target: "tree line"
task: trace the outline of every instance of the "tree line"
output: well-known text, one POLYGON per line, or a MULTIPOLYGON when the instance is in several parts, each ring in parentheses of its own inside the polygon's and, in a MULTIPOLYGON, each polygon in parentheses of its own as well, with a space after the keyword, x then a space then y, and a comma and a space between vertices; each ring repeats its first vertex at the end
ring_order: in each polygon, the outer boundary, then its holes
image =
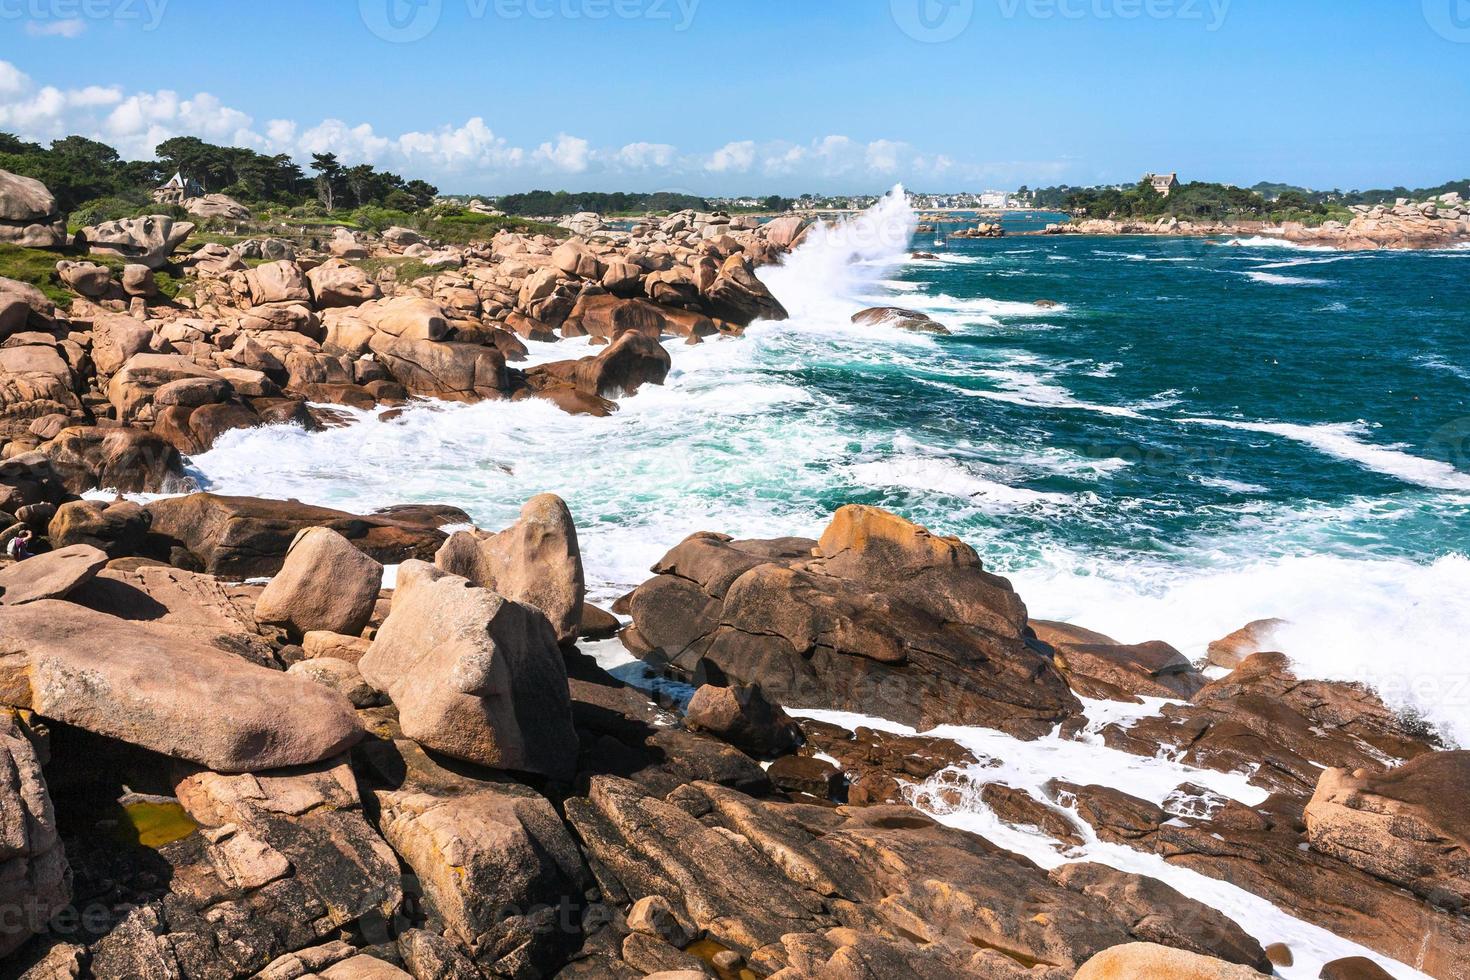
POLYGON ((1087 218, 1154 219, 1171 216, 1186 220, 1254 219, 1265 220, 1321 220, 1346 217, 1350 205, 1393 204, 1399 197, 1420 201, 1454 191, 1470 199, 1470 180, 1461 180, 1431 188, 1409 189, 1402 187, 1361 191, 1320 191, 1286 184, 1262 182, 1249 189, 1205 181, 1182 184, 1165 197, 1144 180, 1133 186, 1078 187, 1067 185, 1032 189, 1023 187, 1019 193, 1035 207, 1065 211, 1087 218))
POLYGON ((586 211, 602 214, 637 213, 649 211, 709 210, 710 206, 706 199, 692 195, 670 192, 637 193, 617 192, 578 192, 534 190, 529 192, 506 195, 496 199, 496 207, 508 214, 524 216, 563 215, 586 211))
POLYGON ((313 154, 309 174, 286 154, 267 155, 247 148, 218 146, 190 136, 169 139, 155 147, 155 161, 124 161, 116 149, 104 143, 76 135, 53 141, 48 148, 0 131, 0 169, 42 180, 55 196, 61 209, 93 220, 124 216, 153 208, 151 193, 175 172, 197 183, 207 193, 223 193, 250 206, 298 207, 314 204, 329 212, 371 206, 407 211, 421 209, 433 202, 438 188, 421 180, 409 180, 366 164, 345 167, 333 153, 313 154))

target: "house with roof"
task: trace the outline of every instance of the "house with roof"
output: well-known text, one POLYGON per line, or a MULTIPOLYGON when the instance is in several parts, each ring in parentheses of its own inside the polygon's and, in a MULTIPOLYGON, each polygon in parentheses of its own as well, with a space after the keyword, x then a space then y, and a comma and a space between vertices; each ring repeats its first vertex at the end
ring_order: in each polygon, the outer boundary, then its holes
POLYGON ((204 195, 204 187, 192 178, 185 178, 180 171, 175 173, 168 181, 153 192, 152 196, 155 203, 180 205, 187 199, 204 195))
POLYGON ((1142 179, 1151 185, 1156 192, 1165 197, 1169 196, 1171 192, 1179 186, 1179 181, 1176 173, 1171 172, 1167 174, 1146 173, 1142 179))

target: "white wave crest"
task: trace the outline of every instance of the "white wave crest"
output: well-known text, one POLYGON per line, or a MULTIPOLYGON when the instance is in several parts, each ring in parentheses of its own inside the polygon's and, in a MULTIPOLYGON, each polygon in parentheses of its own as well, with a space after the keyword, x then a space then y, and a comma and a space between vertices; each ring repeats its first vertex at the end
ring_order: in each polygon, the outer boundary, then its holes
MULTIPOLYGON (((1006 572, 1035 617, 1075 623, 1130 643, 1162 638, 1195 660, 1204 656, 1207 645, 1251 621, 1270 618, 1286 619, 1273 644, 1292 658, 1298 676, 1366 683, 1394 708, 1419 714, 1459 745, 1470 746, 1470 672, 1462 653, 1464 637, 1470 634, 1470 558, 1450 554, 1430 563, 1319 554, 1230 563, 1220 567, 1125 561, 1099 561, 1094 557, 1058 550, 1038 566, 1006 572)), ((1303 512, 1300 521, 1319 521, 1321 517, 1303 512)))
POLYGON ((981 477, 962 464, 952 460, 911 455, 901 455, 887 459, 857 464, 847 467, 847 473, 856 483, 877 488, 898 488, 966 498, 984 509, 1003 509, 1044 504, 1066 504, 1075 499, 1066 494, 1038 491, 1011 486, 981 477))
POLYGON ((1330 246, 1294 242, 1281 238, 1262 236, 1254 236, 1245 238, 1233 238, 1220 243, 1226 246, 1237 247, 1266 248, 1281 248, 1306 251, 1330 252, 1338 251, 1330 246))
POLYGON ((1274 435, 1304 443, 1330 456, 1356 463, 1366 469, 1397 478, 1408 483, 1432 489, 1452 491, 1470 491, 1470 475, 1445 462, 1424 458, 1405 452, 1402 445, 1376 445, 1362 440, 1369 428, 1365 422, 1339 423, 1310 425, 1278 422, 1260 422, 1186 417, 1177 421, 1274 435))

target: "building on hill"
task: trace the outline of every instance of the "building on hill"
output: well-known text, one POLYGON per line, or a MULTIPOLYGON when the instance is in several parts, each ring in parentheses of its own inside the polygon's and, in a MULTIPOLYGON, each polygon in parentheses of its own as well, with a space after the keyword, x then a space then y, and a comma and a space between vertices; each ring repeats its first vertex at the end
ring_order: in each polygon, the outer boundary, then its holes
POLYGON ((163 185, 155 190, 152 196, 155 203, 181 205, 186 199, 202 196, 205 189, 196 181, 191 178, 185 178, 179 171, 163 185))
POLYGON ((1179 181, 1176 173, 1161 174, 1151 173, 1145 174, 1143 180, 1151 185, 1156 192, 1165 197, 1169 196, 1171 192, 1179 186, 1179 181))

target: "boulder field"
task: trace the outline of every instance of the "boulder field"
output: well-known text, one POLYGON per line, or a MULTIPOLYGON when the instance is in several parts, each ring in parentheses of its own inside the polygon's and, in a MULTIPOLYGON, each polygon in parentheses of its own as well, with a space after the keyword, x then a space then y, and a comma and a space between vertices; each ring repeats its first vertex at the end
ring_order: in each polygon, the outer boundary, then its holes
MULTIPOLYGON (((1195 663, 1163 639, 1126 645, 1082 625, 1042 621, 972 547, 872 506, 839 507, 819 536, 748 540, 696 528, 608 610, 590 603, 574 514, 557 496, 534 496, 509 527, 480 529, 457 507, 416 503, 362 515, 290 501, 191 492, 183 462, 230 430, 282 421, 319 429, 415 399, 544 399, 552 409, 600 417, 670 372, 669 342, 720 342, 784 312, 753 272, 801 242, 807 223, 681 213, 616 233, 579 214, 567 239, 506 233, 471 247, 428 242, 406 227, 306 244, 273 239, 188 249, 189 224, 148 216, 87 229, 72 243, 45 187, 0 173, 0 240, 57 250, 57 282, 74 296, 62 309, 37 288, 0 279, 0 547, 28 531, 32 557, 0 566, 0 975, 39 980, 376 980, 694 977, 792 979, 1254 977, 1320 952, 1291 946, 1303 920, 1352 943, 1321 977, 1464 976, 1470 953, 1469 753, 1452 750, 1362 686, 1302 678, 1272 645, 1277 621, 1247 623, 1195 663), (1281 910, 1238 922, 1179 883, 1223 880, 1281 910), (1095 753, 1097 771, 1022 780, 1023 762, 1065 750, 1095 753), (1117 759, 1135 757, 1179 773, 1168 797, 1116 778, 1117 759), (531 346, 555 343, 571 355, 519 369, 531 346), (175 295, 156 270, 190 286, 175 295)), ((858 315, 861 325, 941 332, 941 324, 886 307, 858 315)), ((233 201, 199 199, 191 213, 242 220, 233 201)))
MULTIPOLYGON (((574 415, 606 416, 644 385, 663 385, 672 365, 666 343, 737 337, 756 319, 784 319, 788 314, 755 274, 802 240, 803 218, 770 223, 686 211, 625 233, 584 222, 581 234, 565 239, 503 231, 487 242, 461 246, 430 242, 408 229, 392 227, 380 235, 339 230, 328 240, 189 244, 197 226, 159 214, 117 220, 82 229, 72 241, 50 193, 40 182, 0 171, 0 242, 56 250, 55 285, 72 295, 59 306, 33 285, 0 277, 0 459, 38 452, 67 465, 72 484, 151 492, 187 489, 181 457, 201 453, 229 430, 284 422, 315 429, 352 420, 333 405, 359 410, 400 407, 414 398, 459 401, 538 398, 574 415), (568 354, 525 367, 529 343, 562 343, 568 354), (160 272, 182 287, 160 289, 160 272)), ((236 203, 215 194, 188 202, 202 220, 247 220, 236 203)))
POLYGON ((650 976, 820 978, 1254 977, 1293 957, 1288 934, 1256 934, 1176 886, 1078 851, 1094 839, 1234 884, 1362 948, 1325 968, 1323 976, 1377 976, 1374 954, 1452 979, 1470 956, 1464 787, 1470 784, 1470 753, 1446 750, 1356 685, 1296 679, 1283 655, 1250 649, 1262 626, 1226 640, 1239 666, 1207 675, 1164 642, 1128 646, 1079 626, 1030 620, 1023 600, 966 545, 869 506, 840 507, 820 537, 744 541, 705 531, 680 542, 610 614, 588 603, 573 513, 554 495, 532 498, 511 527, 444 534, 439 525, 469 521, 448 507, 398 508, 363 517, 289 502, 195 494, 146 504, 67 499, 62 475, 45 456, 3 474, 11 497, 49 504, 33 557, 0 569, 0 847, 6 903, 27 913, 0 922, 0 971, 34 980, 57 978, 589 978, 650 976), (989 728, 1021 754, 1031 740, 1071 740, 1190 765, 1164 806, 1109 785, 1052 779, 1038 790, 1004 782, 1005 758, 984 757, 947 738, 814 721, 814 707, 932 727, 944 724, 989 728), (693 696, 652 695, 613 678, 579 647, 614 631, 649 676, 686 684, 693 696), (1044 866, 943 819, 970 807, 1048 843, 1062 859, 1044 866), (1247 774, 1261 802, 1252 807, 1191 783, 1212 771, 1247 774), (1086 704, 1167 699, 1134 721, 1088 725, 1086 704))

